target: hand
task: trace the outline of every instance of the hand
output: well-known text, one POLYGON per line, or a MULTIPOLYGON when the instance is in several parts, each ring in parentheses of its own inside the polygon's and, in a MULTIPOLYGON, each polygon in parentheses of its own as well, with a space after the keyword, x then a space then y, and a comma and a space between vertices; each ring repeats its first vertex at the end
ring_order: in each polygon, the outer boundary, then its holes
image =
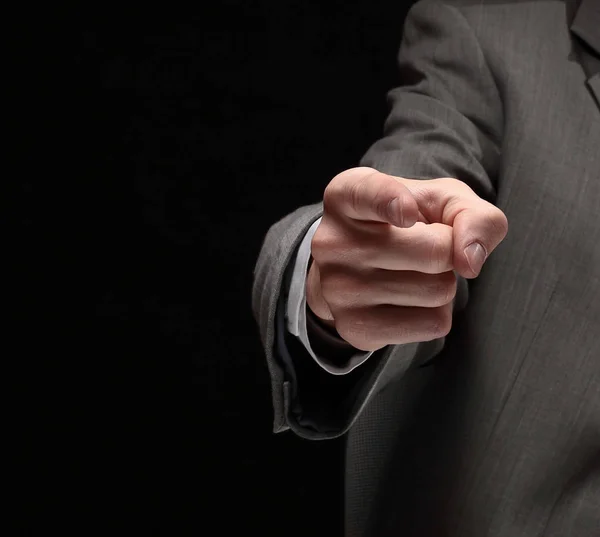
POLYGON ((324 214, 312 240, 312 263, 307 277, 306 296, 308 305, 315 315, 326 324, 335 328, 341 337, 357 349, 373 352, 387 345, 426 341, 446 336, 451 329, 453 302, 457 286, 455 272, 466 278, 477 277, 486 259, 505 237, 508 230, 507 218, 501 210, 482 199, 465 183, 453 178, 414 180, 386 175, 371 168, 361 167, 342 172, 331 181, 324 192, 324 214))

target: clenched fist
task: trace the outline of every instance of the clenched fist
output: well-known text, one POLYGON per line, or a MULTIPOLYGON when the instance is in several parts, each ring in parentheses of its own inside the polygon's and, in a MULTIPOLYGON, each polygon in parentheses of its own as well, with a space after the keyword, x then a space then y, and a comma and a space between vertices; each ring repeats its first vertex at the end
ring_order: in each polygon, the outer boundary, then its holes
POLYGON ((447 335, 451 328, 453 303, 457 286, 455 272, 466 278, 473 278, 478 275, 485 260, 505 237, 508 229, 507 218, 501 210, 477 196, 469 186, 458 180, 450 178, 414 180, 391 176, 366 167, 359 167, 342 172, 331 181, 324 192, 324 214, 312 240, 312 262, 307 278, 306 299, 311 311, 326 324, 334 327, 342 338, 359 350, 374 351, 388 345, 432 340, 447 335))

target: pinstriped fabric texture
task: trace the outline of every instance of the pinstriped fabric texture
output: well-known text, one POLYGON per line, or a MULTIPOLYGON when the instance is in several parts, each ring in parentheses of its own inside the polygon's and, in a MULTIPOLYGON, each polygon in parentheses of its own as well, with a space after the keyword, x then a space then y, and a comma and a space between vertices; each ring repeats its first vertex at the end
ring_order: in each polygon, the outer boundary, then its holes
MULTIPOLYGON (((282 394, 290 383, 276 353, 274 326, 284 273, 303 235, 323 209, 318 205, 302 208, 271 228, 256 268, 254 306, 273 376, 276 431, 290 427, 306 438, 327 438, 347 432, 346 536, 460 537, 597 537, 600 533, 600 112, 597 90, 600 26, 593 24, 600 9, 600 1, 421 0, 409 11, 398 62, 405 85, 390 92, 391 109, 383 137, 368 150, 361 163, 394 175, 414 178, 457 177, 504 211, 511 226, 507 238, 489 258, 479 278, 470 281, 467 306, 455 314, 452 331, 444 340, 388 349, 373 356, 352 374, 353 385, 339 394, 345 403, 334 409, 312 405, 312 414, 303 416, 302 398, 305 391, 317 398, 320 378, 306 379, 296 387, 297 405, 287 404, 282 394), (335 410, 338 429, 320 427, 335 410), (577 34, 571 25, 579 9, 588 15, 577 20, 577 34)), ((309 355, 291 357, 297 364, 309 355)))

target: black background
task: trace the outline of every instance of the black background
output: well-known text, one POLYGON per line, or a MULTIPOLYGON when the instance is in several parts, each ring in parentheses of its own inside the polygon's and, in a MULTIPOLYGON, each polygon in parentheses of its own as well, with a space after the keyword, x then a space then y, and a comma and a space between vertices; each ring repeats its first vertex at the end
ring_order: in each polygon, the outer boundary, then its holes
POLYGON ((21 73, 37 77, 21 91, 26 102, 13 135, 22 150, 19 189, 10 210, 17 218, 12 263, 18 274, 16 317, 25 321, 11 360, 19 365, 12 408, 19 409, 19 449, 27 455, 19 479, 20 535, 47 535, 51 529, 74 535, 166 535, 235 534, 244 530, 283 535, 341 535, 343 441, 307 442, 288 433, 273 436, 269 378, 250 302, 253 267, 268 226, 296 208, 319 200, 329 179, 354 164, 381 132, 387 109, 385 93, 398 82, 394 64, 408 2, 285 1, 225 2, 186 11, 171 7, 114 10, 103 6, 39 16, 23 35, 14 56, 30 51, 34 60, 17 62, 21 73))

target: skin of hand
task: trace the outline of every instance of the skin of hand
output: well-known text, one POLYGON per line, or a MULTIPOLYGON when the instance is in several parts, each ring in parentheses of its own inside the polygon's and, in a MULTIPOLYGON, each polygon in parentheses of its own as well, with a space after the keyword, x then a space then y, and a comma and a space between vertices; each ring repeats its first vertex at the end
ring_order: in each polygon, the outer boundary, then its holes
POLYGON ((455 272, 468 279, 476 278, 488 257, 507 235, 509 221, 500 209, 481 198, 465 183, 453 178, 417 180, 391 176, 366 167, 348 169, 334 177, 325 189, 323 200, 324 210, 322 219, 312 240, 312 262, 307 276, 306 295, 307 305, 323 324, 335 329, 342 338, 359 350, 374 351, 387 345, 426 341, 446 336, 451 330, 453 303, 457 287, 455 272))

